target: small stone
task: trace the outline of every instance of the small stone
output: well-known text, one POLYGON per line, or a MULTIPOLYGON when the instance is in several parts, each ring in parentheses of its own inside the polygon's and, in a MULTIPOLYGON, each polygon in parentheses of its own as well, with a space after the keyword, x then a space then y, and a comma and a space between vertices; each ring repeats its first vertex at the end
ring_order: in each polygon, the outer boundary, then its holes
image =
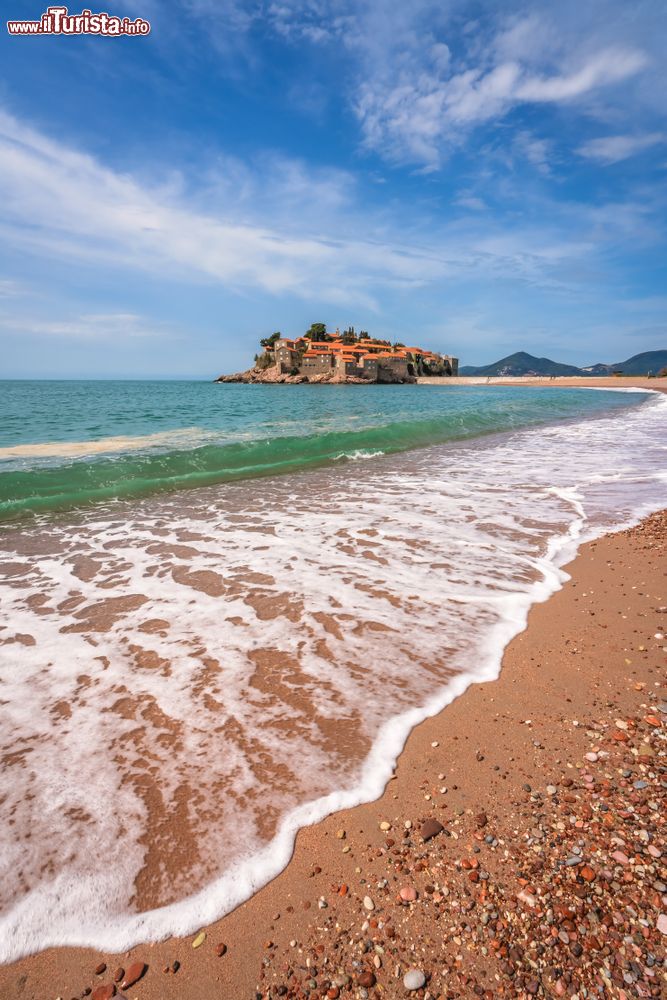
POLYGON ((92 1000, 110 1000, 116 994, 116 988, 114 984, 108 984, 97 987, 92 994, 92 1000))
POLYGON ((488 821, 487 815, 483 811, 475 816, 475 822, 477 826, 481 828, 487 825, 488 821))
POLYGON ((406 973, 403 979, 403 984, 406 990, 414 991, 422 988, 426 982, 426 976, 421 970, 413 969, 406 973))
POLYGON ((206 939, 206 931, 201 931, 194 939, 192 943, 192 948, 194 949, 199 948, 203 944, 206 939))
POLYGON ((399 895, 402 900, 408 902, 415 901, 417 898, 417 892, 412 886, 406 886, 401 889, 399 895))
POLYGON ((596 873, 590 866, 586 865, 581 868, 579 873, 584 880, 588 882, 593 882, 596 877, 596 873))
POLYGON ((658 916, 657 923, 657 928, 660 933, 667 936, 667 913, 662 913, 658 916))
POLYGON ((431 743, 431 747, 433 748, 437 748, 439 747, 439 743, 438 741, 434 741, 431 743))
POLYGON ((125 972, 123 968, 119 966, 116 970, 114 974, 114 982, 119 983, 124 977, 125 972))
POLYGON ((357 980, 360 986, 366 988, 370 988, 374 986, 376 982, 375 974, 369 971, 365 971, 360 973, 357 980))
POLYGON ((363 905, 366 910, 370 911, 374 910, 374 902, 369 896, 365 896, 363 900, 363 905))
POLYGON ((225 943, 220 943, 216 946, 215 950, 217 957, 222 957, 227 953, 227 947, 225 943))
POLYGON ((139 980, 140 980, 147 970, 147 965, 143 962, 136 962, 131 964, 126 971, 121 985, 121 989, 126 989, 135 984, 139 980))
POLYGON ((546 786, 546 791, 549 796, 554 796, 556 795, 558 790, 556 786, 552 784, 546 786))
POLYGON ((94 974, 98 976, 103 974, 106 971, 107 967, 106 963, 102 962, 94 969, 94 974))
POLYGON ((391 824, 387 821, 383 821, 379 823, 380 830, 387 832, 385 831, 387 831, 391 829, 391 824))
POLYGON ((343 829, 339 829, 336 833, 336 838, 340 840, 344 840, 346 837, 346 831, 343 829))
POLYGON ((598 761, 598 754, 594 752, 589 752, 584 755, 586 760, 593 763, 598 761))
POLYGON ((433 818, 430 818, 423 823, 421 827, 420 833, 424 841, 428 841, 442 832, 444 829, 443 825, 433 818))

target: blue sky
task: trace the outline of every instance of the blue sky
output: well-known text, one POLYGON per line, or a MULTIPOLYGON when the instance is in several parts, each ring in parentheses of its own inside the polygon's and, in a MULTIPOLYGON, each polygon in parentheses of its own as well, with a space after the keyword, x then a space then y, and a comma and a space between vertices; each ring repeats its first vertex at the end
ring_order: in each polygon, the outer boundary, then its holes
MULTIPOLYGON (((259 337, 278 329, 292 336, 318 320, 457 354, 463 364, 484 364, 519 349, 573 363, 616 362, 640 351, 667 347, 666 209, 667 189, 667 8, 662 0, 510 2, 355 0, 173 0, 109 0, 100 9, 151 21, 149 38, 43 37, 0 37, 0 370, 7 377, 211 376, 247 366, 259 337)), ((6 0, 5 17, 37 19, 46 6, 24 0, 6 0)))

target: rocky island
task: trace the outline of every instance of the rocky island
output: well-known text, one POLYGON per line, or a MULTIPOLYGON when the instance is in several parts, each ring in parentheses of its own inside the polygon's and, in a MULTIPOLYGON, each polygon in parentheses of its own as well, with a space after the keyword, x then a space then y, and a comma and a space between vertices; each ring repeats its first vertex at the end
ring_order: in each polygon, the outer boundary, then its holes
POLYGON ((337 329, 335 334, 328 334, 324 323, 314 323, 304 335, 294 339, 285 338, 279 331, 260 341, 262 353, 256 355, 254 366, 246 371, 218 377, 216 382, 271 383, 398 384, 415 382, 418 376, 427 376, 448 378, 458 375, 458 359, 449 355, 372 337, 364 330, 357 334, 352 326, 342 333, 337 329))

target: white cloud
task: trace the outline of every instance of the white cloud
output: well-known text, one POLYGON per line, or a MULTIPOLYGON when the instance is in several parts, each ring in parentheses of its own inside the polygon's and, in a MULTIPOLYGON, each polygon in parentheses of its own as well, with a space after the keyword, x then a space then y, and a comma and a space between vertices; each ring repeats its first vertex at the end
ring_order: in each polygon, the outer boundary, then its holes
POLYGON ((590 140, 580 146, 577 151, 583 157, 608 165, 622 161, 665 141, 665 134, 657 132, 643 134, 606 136, 590 140))
POLYGON ((397 163, 414 163, 431 171, 478 126, 506 118, 511 111, 525 105, 567 105, 571 113, 577 103, 589 113, 594 100, 602 104, 604 90, 641 75, 655 60, 646 50, 658 44, 643 27, 650 18, 631 18, 617 0, 600 0, 595 11, 575 0, 561 0, 555 9, 552 3, 534 0, 529 13, 523 4, 505 4, 476 21, 469 21, 470 2, 454 0, 443 6, 431 0, 414 0, 408 5, 376 0, 281 0, 269 5, 266 15, 269 26, 280 36, 299 45, 311 43, 328 49, 339 60, 346 52, 353 57, 354 70, 345 75, 347 95, 359 122, 366 147, 397 163))
POLYGON ((0 318, 0 328, 12 334, 23 334, 31 336, 86 341, 107 341, 116 342, 129 339, 159 337, 162 342, 170 337, 170 330, 165 324, 156 322, 132 313, 92 313, 56 320, 47 320, 37 317, 24 315, 0 318))
POLYGON ((129 175, 114 172, 91 157, 49 139, 0 112, 0 185, 4 193, 0 210, 0 228, 7 242, 45 253, 123 266, 188 281, 206 280, 237 289, 258 288, 271 293, 290 293, 332 301, 357 301, 373 306, 372 284, 418 285, 440 273, 440 265, 407 247, 318 231, 308 217, 315 207, 335 215, 345 198, 345 182, 340 172, 330 175, 315 174, 310 181, 300 164, 277 163, 273 189, 286 225, 273 228, 264 222, 247 221, 249 199, 238 196, 245 182, 251 193, 258 188, 237 164, 237 175, 224 176, 217 188, 217 202, 210 196, 214 186, 206 187, 206 198, 186 197, 182 191, 147 187, 129 175), (299 222, 286 220, 290 211, 299 213, 299 222))
POLYGON ((22 294, 22 287, 20 283, 13 279, 4 279, 0 278, 0 298, 12 298, 22 294))
POLYGON ((531 102, 559 102, 568 101, 586 94, 595 88, 622 81, 636 74, 647 65, 647 56, 642 52, 628 48, 616 47, 599 52, 590 57, 578 68, 574 71, 547 77, 526 77, 516 89, 516 100, 531 102))
POLYGON ((454 204, 460 207, 469 209, 473 211, 481 211, 486 209, 487 207, 485 203, 481 198, 474 195, 462 193, 454 200, 454 204))
MULTIPOLYGON (((108 270, 109 266, 133 277, 146 273, 159 282, 218 285, 246 294, 256 292, 295 295, 309 301, 374 309, 388 291, 398 292, 455 281, 507 278, 545 287, 573 287, 582 264, 588 264, 619 236, 651 241, 651 204, 599 206, 594 211, 547 201, 533 205, 531 223, 525 191, 518 193, 522 211, 508 221, 501 215, 479 216, 484 204, 475 188, 460 191, 458 207, 470 210, 436 222, 428 208, 417 214, 413 205, 369 209, 351 176, 342 170, 309 170, 301 163, 269 156, 257 166, 230 157, 189 180, 173 174, 160 186, 153 171, 150 182, 112 170, 85 153, 47 137, 9 115, 0 113, 0 237, 5 245, 51 260, 76 262, 78 266, 108 270)), ((79 316, 62 324, 40 325, 43 334, 86 337, 93 327, 107 335, 144 336, 151 332, 137 317, 120 310, 112 316, 79 316)), ((529 147, 536 156, 547 149, 529 147)), ((526 143, 540 143, 528 134, 526 143)))
POLYGON ((396 83, 375 77, 362 85, 356 104, 356 112, 362 127, 367 145, 398 160, 419 161, 431 169, 440 165, 444 149, 460 143, 470 129, 480 124, 505 117, 514 107, 528 103, 565 103, 582 97, 596 89, 625 79, 639 72, 646 64, 646 58, 640 51, 616 48, 582 58, 579 68, 546 76, 533 75, 518 61, 504 61, 487 69, 473 65, 449 76, 417 66, 414 70, 404 70, 396 83))

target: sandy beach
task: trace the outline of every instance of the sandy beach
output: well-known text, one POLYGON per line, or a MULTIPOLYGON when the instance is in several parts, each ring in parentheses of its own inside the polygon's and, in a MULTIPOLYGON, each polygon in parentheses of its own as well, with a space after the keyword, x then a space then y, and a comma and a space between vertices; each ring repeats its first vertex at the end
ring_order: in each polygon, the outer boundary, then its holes
MULTIPOLYGON (((233 913, 196 936, 138 947, 123 955, 55 948, 0 969, 2 1000, 123 996, 148 1000, 187 998, 331 997, 587 996, 586 990, 620 998, 661 995, 667 912, 662 856, 665 818, 663 768, 666 710, 661 680, 667 663, 666 512, 629 529, 585 545, 567 571, 572 579, 546 603, 533 606, 527 628, 507 649, 498 681, 470 687, 460 699, 413 731, 392 780, 380 800, 336 815, 300 833, 292 861, 281 875, 233 913), (403 979, 409 972, 424 987, 408 992, 403 979)), ((238 837, 243 838, 243 816, 238 817, 238 837)))
POLYGON ((420 385, 437 385, 445 387, 453 387, 464 385, 532 386, 595 388, 611 388, 615 389, 632 388, 651 389, 655 391, 667 391, 667 378, 621 377, 564 377, 534 376, 496 377, 460 376, 456 378, 435 378, 421 377, 416 380, 420 385))

